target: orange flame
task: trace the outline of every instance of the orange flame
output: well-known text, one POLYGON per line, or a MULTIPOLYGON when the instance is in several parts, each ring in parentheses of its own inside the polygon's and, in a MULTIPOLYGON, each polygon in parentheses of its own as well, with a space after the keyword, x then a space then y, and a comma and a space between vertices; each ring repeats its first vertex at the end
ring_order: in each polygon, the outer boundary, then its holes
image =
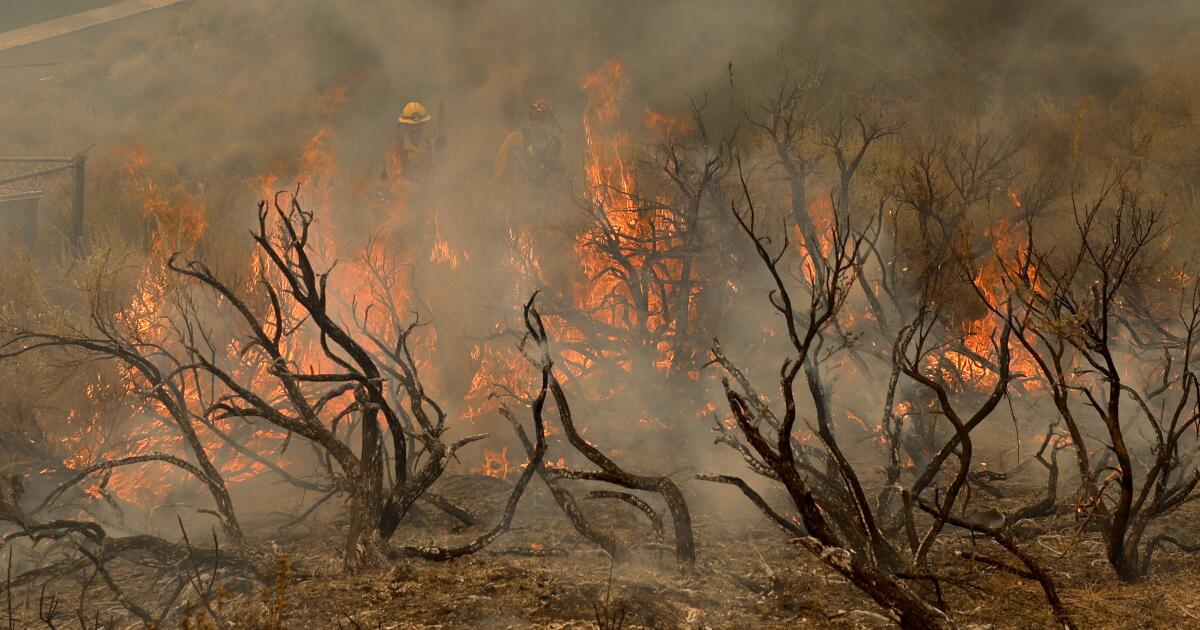
MULTIPOLYGON (((1034 291, 1041 291, 1037 278, 1037 269, 1029 265, 1027 247, 1012 224, 1002 219, 986 233, 992 239, 995 255, 980 266, 972 283, 990 304, 1000 306, 1006 301, 1011 289, 1006 281, 1005 270, 1025 276, 1034 291)), ((970 352, 989 361, 996 361, 995 341, 1003 321, 990 310, 982 316, 962 323, 964 333, 963 344, 970 352)), ((966 353, 947 351, 943 356, 955 369, 966 385, 982 389, 993 387, 999 377, 987 364, 966 353)), ((1036 376, 1040 373, 1036 362, 1018 341, 1010 339, 1011 373, 1023 375, 1022 386, 1028 391, 1038 390, 1044 383, 1036 376)), ((1016 192, 1010 189, 1008 194, 1016 207, 1021 208, 1021 202, 1016 192)))
POLYGON ((470 469, 470 472, 504 480, 508 479, 510 471, 510 465, 507 456, 507 447, 502 447, 500 451, 494 451, 485 449, 483 463, 480 467, 470 469))
MULTIPOLYGON (((672 211, 670 200, 661 196, 648 205, 638 199, 638 182, 633 172, 630 136, 621 124, 621 103, 629 83, 620 64, 610 60, 598 71, 585 76, 581 85, 587 97, 583 115, 585 147, 584 173, 599 224, 577 237, 576 248, 585 279, 576 286, 576 307, 597 321, 620 331, 641 331, 659 354, 653 365, 664 371, 673 367, 676 351, 669 339, 679 336, 678 328, 695 319, 695 295, 700 289, 675 252, 679 246, 682 218, 672 211), (666 301, 675 299, 673 292, 689 291, 679 313, 671 313, 666 301)), ((670 125, 685 126, 681 120, 652 112, 644 122, 653 126, 670 125)))
POLYGON ((696 128, 693 120, 648 109, 642 120, 642 125, 648 129, 656 130, 669 137, 689 134, 696 128))

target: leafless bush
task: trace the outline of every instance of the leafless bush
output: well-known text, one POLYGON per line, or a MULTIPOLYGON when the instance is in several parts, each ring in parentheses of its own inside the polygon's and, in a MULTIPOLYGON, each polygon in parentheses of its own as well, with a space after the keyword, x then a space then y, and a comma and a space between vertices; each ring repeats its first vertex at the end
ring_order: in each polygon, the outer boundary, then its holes
MULTIPOLYGON (((744 480, 730 475, 704 475, 702 479, 734 485, 777 525, 878 603, 905 627, 953 627, 931 551, 947 523, 986 535, 1017 559, 1024 569, 994 561, 996 566, 1040 583, 1060 625, 1074 628, 1050 575, 1005 532, 955 515, 966 507, 963 495, 972 474, 972 434, 994 411, 1009 387, 1013 312, 1008 304, 996 304, 980 291, 979 299, 1002 323, 990 340, 996 355, 988 363, 996 378, 991 390, 971 413, 965 413, 939 362, 945 347, 961 347, 962 340, 946 330, 946 288, 958 284, 957 274, 970 269, 974 259, 969 250, 956 246, 959 229, 946 223, 971 202, 973 187, 991 185, 954 179, 958 199, 933 193, 946 207, 928 207, 930 221, 943 230, 939 248, 923 270, 891 292, 894 311, 885 313, 882 303, 872 302, 877 322, 908 322, 880 333, 892 338, 891 351, 877 354, 892 366, 882 429, 890 451, 886 488, 875 503, 869 499, 858 471, 837 437, 829 370, 830 359, 839 353, 852 352, 855 339, 839 326, 838 315, 874 260, 887 272, 880 246, 883 213, 854 213, 858 201, 851 187, 855 169, 871 145, 886 133, 879 120, 862 115, 833 117, 833 130, 846 130, 845 120, 857 120, 854 134, 827 131, 827 149, 833 153, 840 177, 829 198, 831 210, 827 227, 798 227, 801 242, 793 248, 787 228, 768 236, 748 178, 739 161, 742 204, 731 209, 772 281, 771 305, 782 319, 792 354, 779 369, 779 411, 773 408, 720 346, 713 346, 714 361, 725 370, 725 392, 735 425, 717 424, 719 439, 739 452, 752 471, 784 489, 797 516, 782 514, 744 480), (901 429, 891 410, 900 376, 931 392, 939 414, 954 430, 903 485, 897 464, 901 429), (797 437, 801 413, 811 413, 814 420, 804 423, 818 440, 819 449, 806 444, 797 437), (803 374, 807 398, 798 401, 796 380, 803 374), (937 480, 945 480, 931 501, 924 496, 937 480), (900 497, 905 502, 899 516, 889 508, 900 497), (933 518, 918 519, 914 509, 933 518)), ((770 133, 797 124, 806 111, 796 101, 804 91, 786 90, 765 108, 771 124, 758 125, 770 133)), ((814 164, 820 157, 808 144, 777 143, 782 156, 793 164, 814 164)), ((954 174, 958 161, 937 166, 954 174)), ((932 170, 925 181, 933 184, 932 170)))
POLYGON ((1090 201, 1074 190, 1068 199, 1074 219, 1075 242, 1067 246, 1038 242, 1035 215, 1026 220, 1028 258, 1005 270, 1028 313, 1016 328, 1017 338, 1037 363, 1073 449, 1080 485, 1071 509, 1085 526, 1098 528, 1104 536, 1108 561, 1121 581, 1137 582, 1147 575, 1154 551, 1164 543, 1191 550, 1196 546, 1166 533, 1149 534, 1154 521, 1197 497, 1194 492, 1199 481, 1193 432, 1200 418, 1196 408, 1197 380, 1194 368, 1197 334, 1200 330, 1200 285, 1185 274, 1157 283, 1149 273, 1156 260, 1153 246, 1166 230, 1161 209, 1136 188, 1127 169, 1108 178, 1090 201), (1088 438, 1087 416, 1099 421, 1107 438, 1098 442, 1088 438), (1151 432, 1147 444, 1139 437, 1138 420, 1146 422, 1151 432))

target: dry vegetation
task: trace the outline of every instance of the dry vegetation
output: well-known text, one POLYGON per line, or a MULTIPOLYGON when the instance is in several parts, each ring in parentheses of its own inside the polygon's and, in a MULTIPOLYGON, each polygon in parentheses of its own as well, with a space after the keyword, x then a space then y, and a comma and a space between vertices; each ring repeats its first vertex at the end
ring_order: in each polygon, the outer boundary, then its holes
POLYGON ((400 21, 393 9, 263 1, 198 3, 134 24, 45 84, 3 105, 2 153, 68 154, 90 144, 86 248, 8 248, 0 294, 0 430, 5 620, 10 627, 91 628, 724 627, 1115 628, 1197 625, 1196 498, 1200 496, 1200 273, 1193 244, 1197 83, 1187 7, 1124 11, 1111 4, 981 3, 976 14, 916 0, 887 8, 754 4, 744 11, 714 5, 705 16, 670 3, 644 23, 722 42, 681 65, 678 49, 627 25, 632 6, 411 7, 400 21), (493 178, 491 158, 529 100, 552 96, 562 140, 561 167, 536 184, 493 178), (446 149, 429 176, 379 174, 399 106, 417 94, 430 105, 446 149))

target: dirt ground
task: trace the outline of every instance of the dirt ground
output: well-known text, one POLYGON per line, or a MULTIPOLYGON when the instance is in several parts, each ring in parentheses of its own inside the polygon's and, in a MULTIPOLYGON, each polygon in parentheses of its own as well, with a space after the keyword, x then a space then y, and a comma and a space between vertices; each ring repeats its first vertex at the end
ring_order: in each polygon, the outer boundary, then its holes
MULTIPOLYGON (((608 557, 584 547, 547 495, 541 492, 527 507, 523 526, 497 546, 509 548, 445 564, 411 560, 388 571, 352 578, 296 576, 289 590, 288 628, 325 628, 340 621, 347 627, 420 628, 592 628, 610 582, 608 557), (535 548, 561 551, 565 554, 530 558, 513 552, 535 548)), ((765 522, 724 523, 728 515, 697 516, 698 567, 691 574, 680 573, 668 547, 643 544, 632 563, 612 568, 610 601, 626 613, 627 628, 872 628, 893 626, 865 596, 765 522)), ((1102 543, 1095 534, 1081 534, 1070 520, 1044 523, 1046 530, 1025 545, 1057 574, 1067 604, 1082 628, 1153 628, 1194 627, 1200 623, 1200 594, 1195 591, 1200 569, 1194 558, 1167 551, 1158 556, 1153 577, 1143 585, 1118 585, 1104 560, 1102 543)), ((946 583, 961 582, 966 588, 947 587, 946 594, 962 627, 1045 628, 1054 626, 1040 589, 1034 583, 962 562, 948 565, 946 583)), ((652 537, 645 519, 627 506, 608 506, 602 515, 631 542, 652 537)), ((946 535, 939 551, 942 558, 973 547, 972 537, 964 531, 946 535)), ((299 567, 321 565, 321 557, 301 540, 286 545, 299 567)), ((1200 513, 1194 506, 1171 519, 1178 527, 1193 521, 1200 513)), ((981 542, 978 546, 996 556, 1000 553, 981 542)), ((308 533, 319 537, 319 525, 308 533)))
MULTIPOLYGON (((741 504, 720 512, 698 511, 694 520, 699 559, 694 571, 684 572, 675 564, 668 525, 667 544, 656 543, 646 517, 623 503, 580 499, 590 516, 633 548, 632 561, 617 565, 582 541, 536 479, 520 508, 513 530, 482 553, 445 563, 408 559, 362 575, 348 576, 341 571, 339 555, 343 529, 335 506, 296 526, 281 530, 278 522, 251 524, 255 546, 269 566, 272 555, 285 560, 284 578, 261 583, 227 582, 219 603, 220 627, 337 628, 596 628, 598 616, 623 617, 623 628, 894 628, 870 600, 741 504)), ((1152 578, 1139 585, 1119 585, 1106 564, 1098 535, 1081 532, 1071 518, 1020 524, 1030 535, 1023 546, 1053 570, 1066 604, 1082 629, 1177 628, 1200 626, 1200 568, 1194 558, 1168 549, 1157 553, 1152 578)), ((936 551, 943 593, 961 627, 1006 629, 1054 627, 1041 591, 1034 583, 953 557, 956 551, 975 551, 1002 558, 1003 552, 958 530, 945 533, 936 551)), ((469 504, 488 496, 479 531, 497 518, 507 490, 506 483, 478 475, 448 477, 441 483, 446 497, 469 504)), ((404 544, 449 543, 468 540, 476 529, 453 531, 455 522, 426 505, 392 540, 404 544)), ((140 584, 127 595, 140 602, 160 594, 161 575, 128 566, 115 577, 140 584)), ((92 587, 86 609, 113 616, 121 608, 102 588, 92 587)), ((1185 531, 1200 515, 1194 504, 1173 515, 1165 527, 1185 531)), ((15 588, 16 608, 33 613, 40 593, 36 587, 15 588)), ((78 584, 55 583, 63 612, 80 596, 78 584)), ((1001 500, 1001 510, 1016 507, 1030 488, 1005 488, 1014 497, 1001 500)), ((187 627, 205 627, 194 622, 201 615, 193 612, 187 627)), ((130 620, 114 627, 141 627, 130 620)))

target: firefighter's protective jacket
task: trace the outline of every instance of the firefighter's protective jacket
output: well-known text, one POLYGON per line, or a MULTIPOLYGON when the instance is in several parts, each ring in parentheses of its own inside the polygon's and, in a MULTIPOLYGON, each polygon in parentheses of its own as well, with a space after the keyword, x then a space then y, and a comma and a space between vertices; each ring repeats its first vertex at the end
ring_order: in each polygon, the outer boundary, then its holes
POLYGON ((552 123, 532 122, 509 134, 498 152, 494 163, 493 182, 544 185, 560 170, 561 141, 558 129, 552 123))
POLYGON ((406 131, 394 142, 389 154, 389 159, 381 175, 381 179, 388 180, 399 177, 409 184, 421 185, 427 179, 433 163, 434 144, 432 140, 412 131, 406 131))

